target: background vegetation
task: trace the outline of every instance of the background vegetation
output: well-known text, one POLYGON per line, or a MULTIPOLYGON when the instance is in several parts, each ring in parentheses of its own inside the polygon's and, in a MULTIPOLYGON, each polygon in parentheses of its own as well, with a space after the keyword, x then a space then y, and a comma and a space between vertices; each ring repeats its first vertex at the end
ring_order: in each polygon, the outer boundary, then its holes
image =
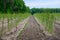
POLYGON ((31 11, 32 14, 37 13, 60 13, 60 8, 32 8, 31 11))

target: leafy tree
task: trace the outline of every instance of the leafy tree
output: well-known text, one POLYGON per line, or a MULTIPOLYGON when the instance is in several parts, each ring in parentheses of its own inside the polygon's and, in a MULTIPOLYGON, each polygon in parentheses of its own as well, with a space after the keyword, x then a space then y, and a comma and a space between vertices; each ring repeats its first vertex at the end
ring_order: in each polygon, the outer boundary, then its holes
POLYGON ((26 12, 30 13, 31 12, 29 7, 26 7, 26 12))
POLYGON ((25 12, 26 10, 26 6, 23 0, 0 0, 0 12, 25 12))

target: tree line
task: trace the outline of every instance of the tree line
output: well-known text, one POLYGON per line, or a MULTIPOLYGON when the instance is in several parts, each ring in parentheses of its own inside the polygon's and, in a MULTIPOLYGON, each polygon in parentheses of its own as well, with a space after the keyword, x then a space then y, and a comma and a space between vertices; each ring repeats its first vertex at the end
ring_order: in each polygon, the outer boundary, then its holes
POLYGON ((3 13, 12 12, 29 12, 29 7, 26 6, 23 0, 0 0, 0 12, 5 12, 3 13))
POLYGON ((32 14, 37 13, 60 13, 60 8, 32 8, 31 11, 32 14))

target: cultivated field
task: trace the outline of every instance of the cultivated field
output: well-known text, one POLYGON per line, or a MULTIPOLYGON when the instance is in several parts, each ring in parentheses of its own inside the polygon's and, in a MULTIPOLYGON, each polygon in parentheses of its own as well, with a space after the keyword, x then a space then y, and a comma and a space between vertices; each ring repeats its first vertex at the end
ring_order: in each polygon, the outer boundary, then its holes
MULTIPOLYGON (((9 32, 14 28, 18 28, 17 27, 19 24, 21 22, 25 19, 29 17, 31 14, 25 13, 24 14, 20 13, 18 14, 0 14, 0 37, 8 33, 9 32)), ((16 30, 18 29, 14 29, 16 30)))
POLYGON ((3 40, 60 40, 60 18, 59 17, 60 17, 60 14, 59 13, 41 13, 39 14, 39 13, 36 13, 37 14, 31 15, 32 14, 24 13, 24 14, 22 14, 20 13, 20 14, 0 14, 1 16, 0 16, 0 36, 3 40), (24 19, 26 19, 25 21, 24 19), (24 21, 23 20, 24 20, 24 21))

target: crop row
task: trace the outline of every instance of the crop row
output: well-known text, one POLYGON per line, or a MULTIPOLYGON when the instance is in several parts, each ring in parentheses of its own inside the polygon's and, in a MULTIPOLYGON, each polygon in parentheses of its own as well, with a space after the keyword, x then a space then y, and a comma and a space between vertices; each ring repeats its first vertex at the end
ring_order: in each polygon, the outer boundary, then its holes
POLYGON ((22 14, 20 13, 18 14, 0 14, 0 37, 3 35, 7 32, 11 30, 12 28, 17 27, 18 24, 22 21, 29 16, 31 15, 27 13, 22 14))
POLYGON ((59 19, 60 15, 59 13, 40 13, 42 14, 36 13, 34 16, 41 22, 39 23, 43 23, 41 24, 45 27, 45 31, 46 30, 50 33, 54 33, 54 24, 56 20, 59 20, 60 22, 60 17, 59 19))

